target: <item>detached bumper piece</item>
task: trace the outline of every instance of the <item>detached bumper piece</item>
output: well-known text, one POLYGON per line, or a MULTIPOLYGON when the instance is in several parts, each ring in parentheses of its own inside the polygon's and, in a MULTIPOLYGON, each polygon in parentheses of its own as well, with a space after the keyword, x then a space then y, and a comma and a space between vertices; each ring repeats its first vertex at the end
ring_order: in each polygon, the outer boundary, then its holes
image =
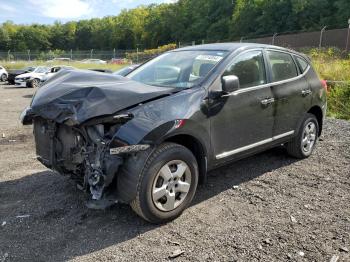
POLYGON ((115 148, 111 148, 110 151, 110 155, 118 155, 124 153, 134 153, 139 151, 143 151, 147 150, 150 146, 151 145, 142 144, 144 145, 135 145, 119 147, 115 148))

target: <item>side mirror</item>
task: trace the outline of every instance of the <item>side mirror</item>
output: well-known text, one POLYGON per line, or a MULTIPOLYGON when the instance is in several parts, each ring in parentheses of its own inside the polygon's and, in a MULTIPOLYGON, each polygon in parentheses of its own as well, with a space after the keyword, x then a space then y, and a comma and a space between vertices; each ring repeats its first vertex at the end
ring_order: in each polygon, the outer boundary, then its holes
POLYGON ((240 86, 238 77, 234 75, 227 75, 222 77, 222 90, 226 93, 230 93, 239 89, 240 86))

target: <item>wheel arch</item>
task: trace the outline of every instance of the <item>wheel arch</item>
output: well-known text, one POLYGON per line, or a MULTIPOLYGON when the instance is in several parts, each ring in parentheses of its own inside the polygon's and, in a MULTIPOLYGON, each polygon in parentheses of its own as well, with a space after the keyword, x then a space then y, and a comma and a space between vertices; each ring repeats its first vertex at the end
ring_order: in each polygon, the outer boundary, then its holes
POLYGON ((311 107, 309 111, 307 113, 313 114, 316 118, 318 122, 319 128, 319 134, 317 135, 321 136, 323 128, 323 113, 321 107, 320 107, 316 105, 316 106, 311 107))
POLYGON ((201 183, 205 183, 206 179, 207 169, 207 154, 204 146, 200 141, 200 140, 193 136, 188 134, 176 134, 163 140, 162 142, 170 142, 179 144, 185 147, 190 150, 195 157, 197 161, 199 170, 199 182, 201 183))

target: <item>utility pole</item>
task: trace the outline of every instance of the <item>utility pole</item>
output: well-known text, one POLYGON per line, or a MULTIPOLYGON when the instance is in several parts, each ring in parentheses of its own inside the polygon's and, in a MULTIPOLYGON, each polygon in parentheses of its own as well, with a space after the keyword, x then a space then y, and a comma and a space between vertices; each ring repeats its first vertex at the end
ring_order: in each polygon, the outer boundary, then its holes
POLYGON ((272 38, 272 45, 274 45, 275 44, 275 40, 278 34, 279 33, 275 33, 272 38))
POLYGON ((322 47, 323 35, 327 27, 328 26, 324 26, 321 30, 320 34, 319 49, 323 48, 322 47))
POLYGON ((346 44, 346 50, 348 53, 349 49, 350 35, 350 19, 349 17, 348 22, 349 26, 348 27, 347 39, 346 44))
POLYGON ((7 54, 8 60, 9 62, 10 60, 10 51, 12 50, 8 50, 7 54))
POLYGON ((27 52, 28 56, 28 61, 32 60, 31 59, 30 54, 30 50, 28 48, 27 52))
POLYGON ((90 54, 90 59, 92 59, 93 55, 93 49, 91 49, 90 54))
POLYGON ((70 48, 70 59, 73 60, 72 48, 71 50, 70 48))
POLYGON ((139 49, 138 46, 136 51, 137 53, 137 63, 138 65, 139 57, 139 49))
POLYGON ((241 37, 240 39, 240 43, 242 43, 244 39, 244 37, 241 37))

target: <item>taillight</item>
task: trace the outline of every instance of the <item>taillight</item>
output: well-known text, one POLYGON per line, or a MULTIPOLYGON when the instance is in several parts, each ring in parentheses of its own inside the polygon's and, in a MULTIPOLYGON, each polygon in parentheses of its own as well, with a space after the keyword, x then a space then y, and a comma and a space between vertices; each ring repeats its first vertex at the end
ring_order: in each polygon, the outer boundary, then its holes
POLYGON ((321 83, 326 92, 328 92, 328 90, 327 81, 325 80, 321 80, 321 83))

